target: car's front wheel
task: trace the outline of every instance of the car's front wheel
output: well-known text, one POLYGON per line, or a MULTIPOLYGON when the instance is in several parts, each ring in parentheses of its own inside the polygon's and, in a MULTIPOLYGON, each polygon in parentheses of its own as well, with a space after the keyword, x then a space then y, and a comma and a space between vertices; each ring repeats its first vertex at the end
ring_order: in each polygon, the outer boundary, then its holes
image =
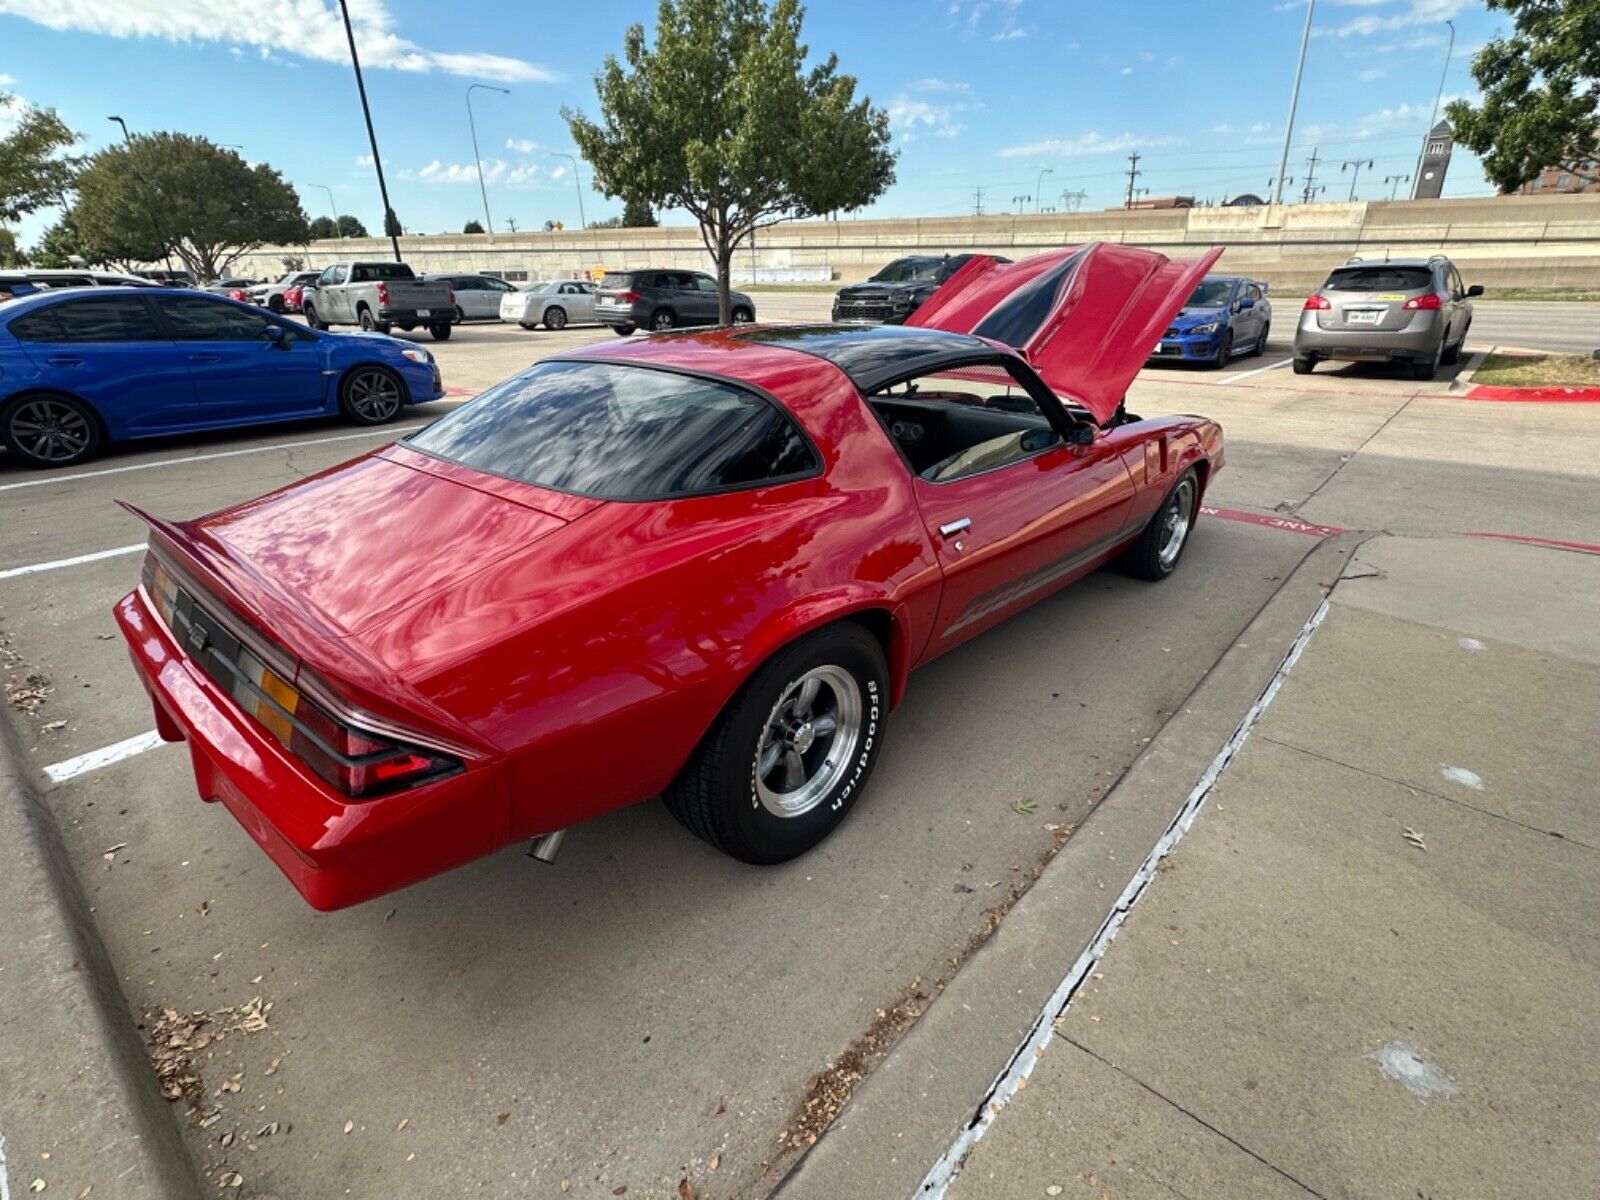
POLYGON ((725 710, 665 796, 668 808, 691 832, 731 856, 747 863, 768 864, 790 860, 815 846, 843 821, 864 789, 881 748, 887 713, 888 677, 885 656, 877 638, 863 626, 847 620, 820 630, 781 650, 752 676, 725 710))
POLYGON ((754 322, 754 314, 749 308, 742 306, 737 306, 732 309, 731 318, 733 324, 745 324, 754 322))
POLYGON ((356 367, 346 375, 340 386, 340 406, 347 418, 360 425, 380 425, 393 420, 401 413, 405 400, 405 387, 399 377, 386 368, 374 364, 356 367))
POLYGON ((1164 580, 1175 570, 1186 546, 1199 511, 1199 484, 1197 472, 1191 466, 1175 483, 1139 537, 1120 557, 1119 564, 1128 574, 1150 581, 1164 580))
POLYGON ((327 324, 320 319, 314 306, 308 303, 302 303, 302 314, 308 326, 313 330, 322 331, 328 328, 327 324))
POLYGON ((72 466, 93 457, 103 443, 100 422, 95 413, 81 402, 69 396, 54 394, 37 394, 16 399, 0 413, 0 440, 11 454, 29 467, 44 468, 72 466))
POLYGON ((1233 340, 1233 333, 1231 328, 1225 331, 1213 359, 1209 360, 1207 365, 1213 369, 1220 369, 1231 359, 1233 340))
POLYGON ((636 326, 629 324, 617 325, 611 327, 614 334, 620 337, 629 337, 635 332, 636 326))
POLYGON ((662 308, 655 311, 650 317, 650 327, 652 331, 667 331, 673 329, 677 324, 675 314, 669 309, 662 308))
POLYGON ((1308 356, 1295 355, 1292 360, 1292 370, 1294 374, 1301 375, 1311 374, 1315 365, 1315 360, 1308 356))

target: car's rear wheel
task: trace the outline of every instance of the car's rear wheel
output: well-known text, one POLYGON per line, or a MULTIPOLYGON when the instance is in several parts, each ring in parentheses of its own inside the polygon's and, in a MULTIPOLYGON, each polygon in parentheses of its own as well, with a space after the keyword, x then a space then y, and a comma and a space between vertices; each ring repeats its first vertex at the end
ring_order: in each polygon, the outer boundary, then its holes
POLYGON ((380 425, 393 420, 401 413, 405 400, 405 386, 399 377, 386 368, 375 365, 363 365, 355 368, 346 375, 340 386, 340 406, 345 415, 359 425, 380 425))
POLYGON ((1220 369, 1231 359, 1233 340, 1233 333, 1231 328, 1224 332, 1217 351, 1213 359, 1209 360, 1207 365, 1213 369, 1220 369))
POLYGON ((452 324, 441 322, 430 326, 429 331, 433 339, 437 341, 445 341, 450 339, 452 332, 452 324))
POLYGON ((280 295, 270 295, 267 301, 267 307, 269 311, 275 314, 282 314, 285 310, 284 298, 280 295))
POLYGON ((378 320, 369 309, 363 307, 358 316, 358 322, 361 329, 365 331, 374 331, 386 334, 390 333, 391 327, 389 322, 378 320))
POLYGON ((724 711, 664 798, 670 811, 694 834, 736 859, 758 865, 787 861, 816 846, 844 819, 864 789, 881 747, 887 712, 888 671, 882 647, 866 628, 848 620, 822 629, 781 650, 752 676, 724 711))
POLYGON ((745 324, 754 322, 754 314, 749 308, 742 306, 737 306, 732 309, 731 318, 733 324, 745 324))
POLYGON ((655 311, 650 317, 650 330, 655 331, 667 331, 673 329, 677 324, 675 314, 669 309, 662 308, 655 311))
POLYGON ((1316 360, 1308 356, 1296 356, 1292 359, 1292 370, 1294 374, 1303 375, 1312 373, 1316 360))
POLYGON ((627 337, 632 335, 636 330, 633 324, 612 326, 612 330, 615 335, 621 337, 627 337))
POLYGON ((1445 365, 1454 365, 1459 361, 1460 353, 1463 348, 1467 330, 1463 329, 1461 336, 1455 343, 1446 346, 1440 362, 1445 365))
POLYGON ((1187 544, 1199 511, 1199 484, 1197 472, 1191 467, 1178 479, 1137 540, 1120 556, 1118 565, 1129 574, 1145 580, 1157 581, 1167 578, 1175 570, 1187 544))
POLYGON ((1259 336, 1253 346, 1250 352, 1250 357, 1258 357, 1263 355, 1267 344, 1270 328, 1270 324, 1265 324, 1262 328, 1259 336))
POLYGON ((325 330, 329 327, 318 316, 314 306, 309 303, 302 303, 302 314, 307 324, 311 329, 319 331, 325 330))
POLYGON ((0 413, 0 440, 11 454, 28 466, 38 468, 64 467, 83 462, 97 454, 103 440, 99 419, 87 405, 71 397, 57 394, 37 394, 17 398, 0 413))
POLYGON ((1443 337, 1441 342, 1431 358, 1412 362, 1410 366, 1412 378, 1418 381, 1425 381, 1434 379, 1444 355, 1443 337))
POLYGON ((564 309, 558 306, 552 306, 545 311, 543 320, 546 328, 552 331, 558 331, 565 328, 567 324, 567 315, 564 309))
POLYGON ((454 309, 454 319, 455 323, 464 323, 467 319, 463 309, 458 306, 454 309))

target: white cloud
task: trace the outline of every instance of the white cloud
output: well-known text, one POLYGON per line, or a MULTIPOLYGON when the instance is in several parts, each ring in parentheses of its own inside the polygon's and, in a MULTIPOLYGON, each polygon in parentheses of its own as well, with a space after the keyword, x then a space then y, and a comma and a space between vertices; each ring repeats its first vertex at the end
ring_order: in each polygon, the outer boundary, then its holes
POLYGON ((505 145, 508 150, 526 154, 531 153, 539 149, 539 143, 531 139, 525 138, 508 138, 505 145))
POLYGON ((10 74, 0 73, 0 87, 7 87, 13 85, 16 81, 10 74))
MULTIPOLYGON (((157 38, 177 42, 209 42, 256 47, 266 57, 271 51, 343 65, 349 63, 349 50, 337 0, 259 0, 247 6, 231 0, 0 0, 0 14, 14 15, 52 29, 88 32, 119 38, 157 38)), ((439 71, 507 82, 551 82, 559 76, 539 64, 495 54, 436 51, 424 48, 394 32, 395 21, 384 0, 350 0, 351 17, 363 66, 418 72, 439 71)))
POLYGON ((1054 138, 1004 147, 997 152, 998 156, 1008 158, 1071 157, 1099 154, 1107 154, 1175 144, 1178 139, 1168 136, 1139 136, 1124 134, 1113 137, 1104 137, 1097 132, 1092 131, 1076 138, 1054 138))
POLYGON ((1405 10, 1385 16, 1371 15, 1357 17, 1339 26, 1324 30, 1317 30, 1317 34, 1330 33, 1341 38, 1369 35, 1416 26, 1438 25, 1456 16, 1471 5, 1472 0, 1406 0, 1405 10))
POLYGON ((1019 26, 1012 26, 992 35, 990 40, 998 42, 1025 39, 1031 32, 1027 27, 1019 26))
POLYGON ((1119 75, 1126 77, 1134 74, 1134 68, 1130 66, 1125 66, 1119 71, 1119 75))
POLYGON ((971 90, 970 84, 963 82, 947 80, 936 77, 925 77, 908 84, 906 90, 913 92, 967 92, 971 90))
MULTIPOLYGON (((543 184, 544 174, 539 164, 525 163, 515 164, 499 159, 487 159, 481 164, 484 184, 512 188, 530 188, 543 184)), ((398 178, 429 184, 478 184, 478 166, 473 163, 448 163, 434 159, 418 170, 399 172, 398 178)), ((558 172, 551 171, 548 178, 560 178, 558 172)))
POLYGON ((1368 68, 1360 71, 1358 77, 1359 81, 1364 82, 1371 82, 1385 77, 1387 73, 1383 68, 1368 68))
POLYGON ((967 111, 969 106, 963 103, 936 104, 900 93, 886 105, 892 132, 903 142, 913 141, 920 134, 944 137, 956 137, 968 127, 957 118, 957 114, 967 111))

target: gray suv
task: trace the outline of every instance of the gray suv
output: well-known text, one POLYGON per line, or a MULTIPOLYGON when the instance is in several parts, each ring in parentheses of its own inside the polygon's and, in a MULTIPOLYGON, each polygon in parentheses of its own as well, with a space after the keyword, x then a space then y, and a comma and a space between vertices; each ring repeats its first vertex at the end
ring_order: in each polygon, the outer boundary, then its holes
POLYGON ((1441 363, 1456 362, 1473 318, 1470 298, 1484 294, 1482 286, 1465 287, 1456 266, 1442 254, 1426 258, 1378 260, 1351 259, 1331 273, 1324 285, 1305 300, 1293 343, 1293 369, 1296 374, 1309 374, 1319 360, 1407 362, 1415 380, 1433 379, 1441 363))
MULTIPOLYGON (((666 269, 633 269, 606 273, 595 294, 594 317, 620 336, 629 336, 639 327, 658 332, 689 325, 715 325, 720 317, 716 281, 702 272, 666 269)), ((737 325, 755 321, 755 305, 748 295, 734 291, 730 292, 731 320, 737 325)))

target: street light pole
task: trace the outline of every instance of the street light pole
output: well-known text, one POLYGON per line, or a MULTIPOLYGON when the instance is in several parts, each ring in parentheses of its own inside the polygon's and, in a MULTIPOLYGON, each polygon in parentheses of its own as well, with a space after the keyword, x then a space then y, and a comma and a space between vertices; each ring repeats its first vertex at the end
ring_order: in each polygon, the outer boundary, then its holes
POLYGON ((330 206, 334 215, 335 235, 339 238, 343 238, 341 219, 337 209, 333 191, 330 186, 319 184, 307 184, 310 186, 318 188, 327 192, 330 200, 330 206))
POLYGON ((385 232, 390 236, 396 262, 403 262, 398 241, 398 220, 395 216, 389 201, 381 160, 369 107, 348 8, 347 0, 339 0, 357 84, 383 204, 385 232))
POLYGON ((1308 0, 1306 18, 1295 76, 1279 169, 1275 177, 1276 183, 1271 203, 1275 206, 1281 204, 1282 186, 1286 171, 1303 72, 1316 0, 1308 0))
POLYGON ((1391 201, 1396 200, 1398 187, 1402 183, 1411 181, 1412 176, 1408 174, 1400 174, 1386 177, 1384 181, 1387 184, 1393 184, 1391 191, 1391 201))
POLYGON ((573 165, 574 178, 577 189, 578 201, 580 212, 580 226, 586 229, 586 221, 583 208, 581 178, 577 160, 573 154, 561 152, 547 152, 550 156, 567 158, 573 165))
POLYGON ((471 100, 472 92, 477 89, 489 90, 510 96, 509 89, 476 83, 466 89, 466 101, 475 159, 484 209, 487 229, 491 245, 493 241, 493 229, 489 209, 481 161, 476 135, 471 100))
POLYGON ((1349 200, 1353 202, 1360 170, 1364 167, 1370 170, 1374 168, 1374 160, 1370 159, 1366 160, 1346 160, 1341 167, 1341 172, 1353 168, 1349 200))
POLYGON ((1036 199, 1036 212, 1039 211, 1039 207, 1042 203, 1042 180, 1044 176, 1053 173, 1053 169, 1045 168, 1040 171, 1036 183, 1035 195, 1036 199))
POLYGON ((151 196, 150 190, 142 176, 133 165, 132 154, 134 143, 125 120, 119 116, 112 116, 108 118, 120 126, 130 153, 130 165, 139 181, 141 190, 151 202, 150 219, 158 241, 162 248, 163 258, 170 273, 172 269, 170 245, 161 227, 156 204, 151 196))
POLYGON ((1453 20, 1446 20, 1450 30, 1448 45, 1434 104, 1432 114, 1420 148, 1417 163, 1413 173, 1414 185, 1414 199, 1416 188, 1420 187, 1422 175, 1421 169, 1429 137, 1436 122, 1443 89, 1452 57, 1455 32, 1453 20))

